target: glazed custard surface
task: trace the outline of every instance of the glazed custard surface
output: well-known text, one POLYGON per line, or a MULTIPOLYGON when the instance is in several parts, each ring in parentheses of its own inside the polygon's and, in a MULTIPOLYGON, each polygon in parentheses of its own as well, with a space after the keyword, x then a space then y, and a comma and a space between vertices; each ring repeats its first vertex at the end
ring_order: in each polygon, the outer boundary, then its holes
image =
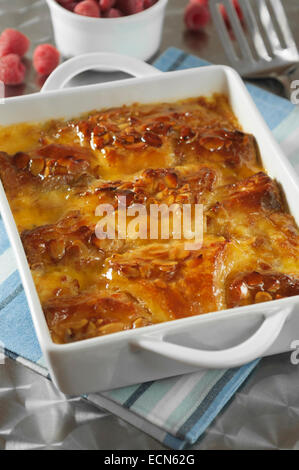
POLYGON ((23 244, 54 343, 66 343, 185 317, 299 294, 299 232, 293 217, 289 214, 279 187, 263 170, 254 137, 243 132, 233 114, 225 96, 215 95, 209 99, 201 97, 178 102, 147 105, 138 104, 94 112, 69 121, 55 121, 39 124, 24 124, 0 128, 0 174, 23 244), (169 239, 137 239, 129 232, 125 238, 99 239, 96 235, 96 226, 99 220, 95 209, 101 204, 111 204, 117 216, 120 198, 125 196, 127 209, 139 203, 148 208, 152 204, 203 204, 204 232, 202 247, 186 251, 185 240, 169 239))

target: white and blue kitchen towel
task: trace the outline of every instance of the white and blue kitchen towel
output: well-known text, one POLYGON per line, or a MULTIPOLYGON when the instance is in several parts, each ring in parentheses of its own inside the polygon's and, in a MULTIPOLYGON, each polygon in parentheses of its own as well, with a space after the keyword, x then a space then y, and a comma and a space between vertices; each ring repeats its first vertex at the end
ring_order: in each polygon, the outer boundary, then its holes
MULTIPOLYGON (((86 397, 92 403, 108 410, 146 432, 167 446, 174 449, 188 448, 198 439, 259 362, 256 361, 240 368, 228 370, 214 370, 191 374, 128 387, 104 393, 90 395, 86 397)), ((4 343, 6 355, 47 377, 48 372, 43 361, 42 354, 34 330, 24 292, 16 266, 15 259, 6 234, 2 220, 0 220, 0 344, 4 343)), ((286 100, 273 95, 249 84, 249 90, 259 109, 297 171, 299 172, 299 144, 298 140, 299 124, 299 109, 286 100)), ((195 67, 207 64, 196 57, 188 55, 177 49, 170 48, 156 62, 156 67, 165 72, 173 70, 195 67)))

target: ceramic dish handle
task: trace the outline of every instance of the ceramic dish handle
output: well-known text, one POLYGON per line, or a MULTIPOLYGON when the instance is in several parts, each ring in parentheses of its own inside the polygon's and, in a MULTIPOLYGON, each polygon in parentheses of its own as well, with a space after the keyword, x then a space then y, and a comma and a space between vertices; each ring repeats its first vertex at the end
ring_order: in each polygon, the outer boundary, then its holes
POLYGON ((106 53, 90 53, 75 57, 63 63, 55 69, 46 81, 40 92, 44 92, 61 89, 74 77, 80 73, 92 69, 99 68, 122 71, 137 77, 142 77, 159 74, 161 73, 154 67, 138 59, 118 54, 106 53))
POLYGON ((135 340, 131 344, 135 347, 143 349, 182 363, 197 367, 210 368, 218 369, 236 367, 245 364, 262 356, 274 342, 278 336, 287 318, 292 310, 291 306, 279 312, 271 315, 265 318, 262 324, 256 332, 248 339, 244 342, 238 345, 228 349, 214 351, 206 350, 200 350, 174 344, 166 341, 162 338, 157 338, 149 336, 143 336, 135 340))

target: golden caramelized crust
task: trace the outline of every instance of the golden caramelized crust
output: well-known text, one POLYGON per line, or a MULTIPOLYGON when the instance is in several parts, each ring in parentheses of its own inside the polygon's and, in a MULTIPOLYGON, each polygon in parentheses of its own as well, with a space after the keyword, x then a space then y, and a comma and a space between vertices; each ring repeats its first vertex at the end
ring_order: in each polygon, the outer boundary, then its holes
MULTIPOLYGON (((42 124, 24 124, 0 129, 0 175, 14 215, 41 302, 54 342, 66 343, 185 317, 299 294, 299 231, 294 219, 288 212, 278 184, 264 172, 254 136, 243 133, 225 96, 215 95, 209 98, 201 97, 177 102, 145 105, 136 104, 91 113, 69 121, 53 121, 42 124), (109 205, 117 219, 120 215, 120 207, 133 211, 140 203, 144 208, 190 204, 201 204, 203 208, 204 231, 202 244, 187 248, 184 239, 177 239, 172 225, 169 238, 164 239, 160 230, 157 239, 149 239, 149 224, 144 238, 136 238, 136 233, 128 228, 133 216, 127 219, 126 237, 117 226, 114 238, 99 239, 96 233, 99 217, 96 211, 100 204, 109 205)), ((149 221, 147 211, 143 220, 149 221)))
POLYGON ((109 280, 109 284, 115 288, 125 290, 135 297, 139 302, 157 315, 159 319, 167 320, 205 313, 223 308, 225 302, 223 284, 222 269, 225 264, 225 255, 227 242, 223 238, 217 239, 206 237, 205 244, 198 250, 187 251, 182 242, 162 245, 155 244, 129 251, 123 254, 116 254, 106 260, 104 275, 109 280))
POLYGON ((216 189, 213 195, 213 201, 207 211, 207 220, 208 228, 210 232, 238 238, 256 235, 257 226, 266 219, 265 223, 269 223, 269 217, 273 213, 282 211, 283 205, 279 189, 275 181, 271 180, 265 173, 261 172, 256 174, 231 185, 227 185, 216 189))
POLYGON ((16 191, 21 184, 30 187, 36 186, 38 190, 47 190, 59 188, 63 185, 72 185, 77 184, 86 176, 95 176, 96 172, 91 166, 92 152, 88 150, 69 146, 51 144, 40 148, 32 152, 18 152, 11 157, 2 152, 0 153, 1 169, 1 179, 7 191, 16 191))
POLYGON ((240 273, 228 281, 227 286, 227 304, 228 308, 262 302, 297 295, 299 295, 299 279, 295 279, 282 273, 264 272, 262 273, 255 271, 247 273, 240 273))
MULTIPOLYGON (((176 203, 180 204, 187 203, 202 203, 211 198, 214 189, 224 181, 220 171, 216 168, 197 165, 189 165, 184 167, 149 169, 144 170, 141 174, 131 181, 123 182, 119 181, 101 184, 96 185, 92 191, 98 195, 100 202, 108 202, 117 207, 120 196, 125 196, 127 207, 136 204, 145 204, 145 205, 165 203, 169 205, 176 203)), ((86 193, 87 198, 89 193, 86 193)))
POLYGON ((152 317, 151 313, 132 297, 128 294, 124 292, 117 292, 108 290, 100 292, 94 289, 88 290, 75 296, 65 296, 52 299, 44 304, 44 310, 47 321, 51 329, 53 339, 55 342, 62 343, 99 336, 128 329, 135 328, 152 324, 152 317))
POLYGON ((94 230, 84 224, 84 220, 81 216, 79 211, 75 211, 59 221, 57 224, 39 226, 31 230, 23 231, 21 237, 26 254, 31 267, 35 267, 46 266, 61 263, 81 266, 83 270, 84 265, 97 263, 100 267, 104 257, 104 253, 96 246, 97 240, 94 230))
POLYGON ((287 273, 298 273, 299 232, 293 217, 285 211, 283 200, 277 183, 270 178, 265 173, 261 172, 241 181, 218 189, 215 193, 216 203, 207 210, 207 220, 208 232, 223 236, 227 239, 233 240, 244 246, 243 251, 239 256, 244 264, 251 257, 258 262, 287 273))

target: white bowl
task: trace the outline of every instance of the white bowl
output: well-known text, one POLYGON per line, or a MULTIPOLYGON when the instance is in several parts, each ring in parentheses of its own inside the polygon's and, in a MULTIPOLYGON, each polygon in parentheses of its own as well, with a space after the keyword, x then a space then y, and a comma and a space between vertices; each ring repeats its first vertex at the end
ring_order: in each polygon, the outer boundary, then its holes
POLYGON ((147 60, 153 56, 157 51, 160 45, 165 14, 165 11, 168 0, 159 0, 155 5, 144 11, 133 15, 117 18, 98 18, 88 17, 76 14, 64 8, 54 0, 46 0, 50 9, 52 20, 56 44, 63 56, 67 58, 91 52, 113 52, 132 56, 143 60, 147 60))

